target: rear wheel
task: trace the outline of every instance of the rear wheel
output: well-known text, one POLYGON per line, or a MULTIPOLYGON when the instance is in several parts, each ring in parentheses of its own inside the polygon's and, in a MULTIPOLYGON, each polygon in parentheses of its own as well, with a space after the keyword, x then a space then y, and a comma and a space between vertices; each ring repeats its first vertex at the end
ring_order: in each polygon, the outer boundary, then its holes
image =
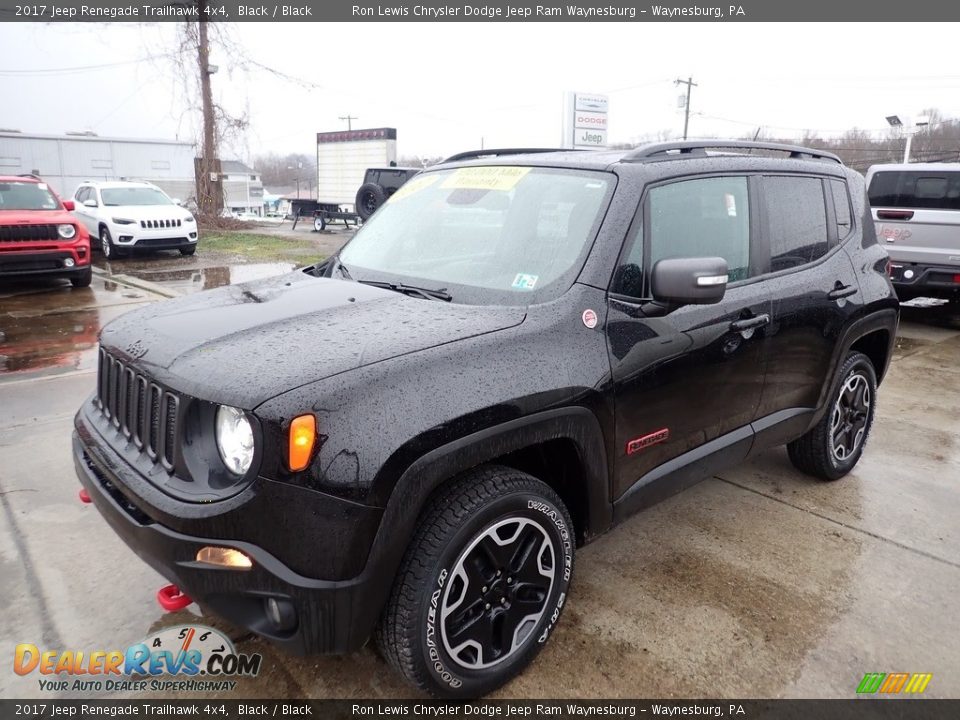
POLYGON ((366 183, 358 190, 355 201, 356 211, 360 218, 365 221, 385 202, 386 198, 385 192, 380 185, 373 183, 366 183))
POLYGON ((319 215, 314 217, 314 230, 317 232, 321 232, 325 229, 326 225, 326 220, 323 215, 319 215))
POLYGON ((874 414, 877 383, 873 365, 867 356, 859 352, 850 352, 841 368, 839 384, 832 394, 828 411, 818 423, 803 436, 788 445, 788 454, 794 466, 806 473, 824 480, 837 480, 851 471, 861 456, 871 428, 874 414))
POLYGON ((434 695, 447 698, 481 697, 504 684, 525 668, 545 644, 565 602, 572 572, 574 537, 568 511, 552 489, 532 476, 506 467, 492 466, 471 472, 440 493, 425 510, 400 569, 377 632, 377 645, 390 664, 415 686, 434 695))

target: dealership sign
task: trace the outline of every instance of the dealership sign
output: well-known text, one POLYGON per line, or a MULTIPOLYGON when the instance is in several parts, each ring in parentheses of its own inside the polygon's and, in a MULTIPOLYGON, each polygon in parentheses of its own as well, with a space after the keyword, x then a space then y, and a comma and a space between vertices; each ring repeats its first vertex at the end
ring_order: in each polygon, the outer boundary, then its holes
POLYGON ((587 93, 567 92, 565 98, 563 113, 563 131, 562 146, 570 148, 602 148, 607 146, 608 114, 608 96, 587 93))

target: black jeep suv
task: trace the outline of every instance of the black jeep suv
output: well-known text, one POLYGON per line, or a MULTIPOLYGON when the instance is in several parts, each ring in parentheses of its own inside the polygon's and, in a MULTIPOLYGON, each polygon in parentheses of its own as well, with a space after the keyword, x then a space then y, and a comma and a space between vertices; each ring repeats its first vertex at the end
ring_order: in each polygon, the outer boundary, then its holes
POLYGON ((793 464, 816 478, 835 481, 853 469, 864 448, 897 326, 898 307, 869 213, 862 178, 830 154, 800 147, 718 141, 659 144, 624 152, 464 152, 406 182, 339 253, 318 265, 268 280, 231 286, 135 310, 102 331, 98 388, 75 416, 74 460, 80 480, 107 521, 142 558, 206 609, 296 652, 350 653, 374 636, 383 655, 411 684, 442 697, 470 697, 488 693, 522 670, 546 643, 567 601, 577 548, 637 511, 765 448, 786 444, 793 464))

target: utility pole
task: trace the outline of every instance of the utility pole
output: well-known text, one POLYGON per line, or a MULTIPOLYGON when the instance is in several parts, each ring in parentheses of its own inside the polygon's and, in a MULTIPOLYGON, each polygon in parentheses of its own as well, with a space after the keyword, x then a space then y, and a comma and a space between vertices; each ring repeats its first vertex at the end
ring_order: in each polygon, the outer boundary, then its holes
POLYGON ((687 81, 680 79, 675 80, 675 85, 683 84, 687 85, 685 107, 685 116, 684 123, 683 140, 687 140, 690 111, 690 100, 692 87, 697 86, 697 84, 693 82, 692 77, 688 77, 687 81))
POLYGON ((215 189, 220 186, 211 180, 211 174, 217 167, 216 159, 215 122, 210 75, 217 70, 209 64, 209 45, 207 21, 208 0, 197 0, 199 18, 198 25, 198 60, 201 88, 203 123, 203 141, 202 162, 200 163, 201 179, 198 185, 199 195, 198 204, 202 212, 212 215, 219 214, 222 197, 215 189))
POLYGON ((352 120, 360 118, 353 116, 349 115, 345 116, 339 116, 339 119, 348 122, 348 131, 352 130, 352 120))

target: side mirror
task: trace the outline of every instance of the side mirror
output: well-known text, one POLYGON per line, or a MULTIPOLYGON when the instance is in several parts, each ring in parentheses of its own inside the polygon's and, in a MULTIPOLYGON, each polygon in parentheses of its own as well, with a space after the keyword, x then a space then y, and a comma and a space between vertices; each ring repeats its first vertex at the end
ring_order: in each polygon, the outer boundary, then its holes
POLYGON ((171 200, 173 204, 178 206, 182 206, 183 204, 181 200, 177 198, 172 198, 171 200))
POLYGON ((90 208, 97 208, 98 204, 96 200, 94 199, 88 199, 83 202, 83 206, 90 208))
POLYGON ((700 304, 713 304, 723 300, 728 280, 728 263, 721 257, 704 257, 702 258, 674 258, 660 260, 654 265, 652 275, 652 293, 656 301, 677 305, 700 304))
POLYGON ((75 204, 73 200, 64 200, 63 203, 65 210, 70 211, 75 211, 75 204))

